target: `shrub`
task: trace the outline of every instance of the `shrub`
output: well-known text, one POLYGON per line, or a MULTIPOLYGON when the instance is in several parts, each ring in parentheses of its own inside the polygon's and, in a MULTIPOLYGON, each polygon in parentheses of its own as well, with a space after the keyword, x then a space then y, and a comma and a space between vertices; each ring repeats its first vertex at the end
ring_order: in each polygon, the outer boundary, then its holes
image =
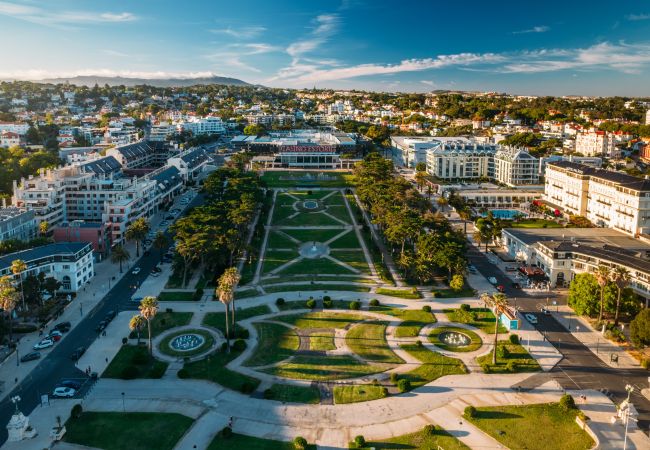
POLYGON ((166 308, 165 312, 166 310, 166 312, 171 314, 173 311, 173 309, 171 308, 166 308))
POLYGON ((352 301, 351 303, 350 301, 349 308, 351 310, 359 310, 361 306, 361 305, 359 301, 352 301))
POLYGON ((388 396, 388 389, 386 387, 382 387, 381 390, 381 394, 382 398, 384 398, 388 396))
POLYGON ((350 442, 349 447, 351 449, 362 449, 367 446, 366 445, 366 441, 364 437, 365 436, 359 435, 354 438, 354 441, 350 442))
POLYGON ((390 379, 391 383, 396 384, 399 378, 399 375, 396 373, 394 372, 390 374, 390 379))
POLYGON ((435 435, 437 430, 436 431, 436 426, 431 424, 427 424, 423 429, 423 433, 426 435, 435 435))
POLYGON ((285 304, 285 299, 283 298, 277 298, 276 300, 276 304, 277 306, 281 306, 285 304))
POLYGON ((517 371, 517 365, 515 361, 508 361, 506 365, 507 371, 513 373, 517 371))
POLYGON ((577 417, 581 419, 584 423, 585 422, 589 420, 589 417, 585 415, 585 413, 583 411, 579 410, 577 414, 577 417))
POLYGON ((83 408, 81 404, 75 404, 72 408, 70 414, 73 419, 77 419, 80 418, 80 417, 83 412, 83 408))
POLYGON ((255 389, 255 385, 252 383, 248 381, 243 381, 240 387, 240 391, 245 394, 249 394, 252 393, 255 389))
POLYGON ((228 344, 225 342, 223 342, 220 349, 222 353, 223 352, 226 352, 228 348, 228 344))
POLYGON ((471 306, 468 304, 461 304, 460 306, 460 310, 463 311, 467 312, 471 311, 471 306))
POLYGON ((307 308, 312 309, 314 309, 316 305, 316 301, 314 299, 310 299, 306 301, 306 304, 307 308))
POLYGON ((150 371, 149 375, 151 379, 152 378, 156 379, 158 378, 162 378, 167 368, 167 366, 163 364, 155 364, 150 371))
POLYGON ((250 337, 250 333, 248 329, 242 328, 241 328, 237 331, 236 336, 237 338, 242 339, 247 339, 250 337))
POLYGON ((457 292, 461 291, 464 285, 464 279, 462 275, 456 274, 457 275, 453 275, 451 280, 449 284, 450 288, 454 291, 457 292))
POLYGON ((469 418, 467 419, 472 418, 476 416, 476 412, 477 412, 475 407, 470 405, 471 406, 467 406, 464 410, 464 417, 469 418))
POLYGON ((333 307, 333 302, 330 298, 330 300, 323 300, 323 307, 328 309, 333 307))
POLYGON ((293 441, 293 445, 295 450, 306 450, 308 444, 306 440, 306 439, 301 436, 297 436, 293 441))
POLYGON ((225 427, 221 430, 221 436, 224 438, 230 438, 232 435, 232 430, 229 426, 225 427))
POLYGON ((128 339, 127 337, 123 337, 122 340, 122 345, 126 345, 128 343, 128 339))
POLYGON ((177 372, 177 376, 182 379, 186 379, 189 378, 190 375, 188 370, 184 368, 182 368, 177 372))
POLYGON ((430 305, 425 305, 422 307, 422 311, 429 313, 432 311, 430 310, 432 310, 430 305))
POLYGON ((418 340, 416 342, 416 346, 418 347, 422 347, 423 345, 422 341, 418 340))
POLYGON ((133 365, 129 365, 122 370, 121 377, 122 379, 129 380, 137 378, 137 377, 139 373, 138 369, 134 366, 133 365))
POLYGON ((324 296, 323 297, 323 301, 330 301, 331 299, 331 297, 327 295, 326 295, 324 296))
POLYGON ((509 337, 509 340, 511 344, 519 344, 519 336, 515 334, 511 334, 509 337))
POLYGON ((273 393, 271 389, 266 389, 263 394, 264 398, 267 399, 272 399, 273 397, 273 393))
POLYGON ((241 339, 237 339, 233 344, 232 347, 233 351, 238 352, 243 352, 246 348, 246 343, 245 341, 241 339))
POLYGON ((411 390, 411 384, 409 380, 404 378, 398 380, 397 385, 398 389, 401 393, 406 392, 411 390))
POLYGON ((567 410, 565 411, 571 410, 576 408, 575 402, 572 396, 568 394, 564 394, 560 399, 559 404, 562 409, 567 410))
POLYGON ((491 373, 491 370, 489 365, 485 363, 484 363, 480 365, 483 372, 487 374, 491 373))
POLYGON ((438 297, 442 295, 440 293, 436 291, 432 291, 431 295, 432 295, 433 298, 437 298, 438 297))
POLYGON ((509 352, 507 348, 505 346, 501 345, 500 344, 497 348, 497 357, 500 358, 504 359, 508 357, 509 356, 509 352))
POLYGON ((369 303, 370 306, 379 306, 380 304, 379 300, 377 299, 371 299, 369 303))
POLYGON ((645 358, 643 358, 640 363, 641 367, 644 369, 648 369, 650 366, 650 360, 645 358))

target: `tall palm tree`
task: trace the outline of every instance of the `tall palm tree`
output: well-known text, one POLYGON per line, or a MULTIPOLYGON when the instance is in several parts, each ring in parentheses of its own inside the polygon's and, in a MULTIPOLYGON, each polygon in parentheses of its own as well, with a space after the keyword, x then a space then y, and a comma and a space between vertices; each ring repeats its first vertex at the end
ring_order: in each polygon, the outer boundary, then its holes
POLYGON ((132 222, 128 227, 126 231, 125 236, 128 240, 134 240, 136 244, 136 257, 139 257, 139 253, 141 242, 143 241, 150 229, 150 226, 147 220, 143 217, 141 217, 132 222))
POLYGON ((444 211, 444 207, 448 204, 448 200, 445 198, 441 196, 436 199, 436 202, 438 206, 439 206, 441 211, 444 211))
POLYGON ((594 273, 594 275, 600 288, 600 303, 599 322, 603 320, 604 312, 604 297, 605 289, 607 285, 611 279, 611 269, 608 267, 603 265, 599 265, 594 273))
POLYGON ((169 244, 168 239, 165 235, 165 234, 159 231, 160 232, 157 232, 153 241, 153 247, 157 249, 159 251, 160 261, 162 264, 163 251, 167 248, 168 244, 169 244))
POLYGON ((480 298, 487 306, 493 309, 495 317, 494 342, 493 355, 493 364, 496 364, 497 358, 498 332, 498 328, 501 316, 504 309, 508 306, 508 302, 505 294, 499 293, 495 293, 491 295, 487 293, 483 293, 480 298))
POLYGON ((122 264, 130 259, 130 255, 127 249, 122 246, 117 246, 112 250, 111 257, 111 261, 114 263, 119 263, 120 273, 123 272, 122 268, 122 264))
POLYGON ((235 302, 234 293, 237 285, 240 281, 241 277, 236 267, 231 267, 226 269, 222 275, 219 280, 219 284, 221 284, 223 278, 223 283, 228 285, 233 294, 231 312, 231 322, 234 328, 235 322, 235 302))
POLYGON ((21 260, 14 260, 11 264, 11 270, 14 275, 19 277, 20 285, 21 297, 23 310, 26 310, 26 306, 25 301, 23 287, 23 272, 27 270, 27 266, 25 262, 21 260))
POLYGON ((621 302, 622 292, 629 284, 631 280, 631 275, 628 269, 624 267, 618 266, 613 270, 612 279, 617 287, 618 293, 617 298, 615 315, 614 322, 615 326, 617 326, 619 321, 620 308, 621 302))
POLYGON ((147 322, 145 318, 141 314, 136 314, 130 319, 129 326, 130 331, 136 331, 138 340, 137 343, 138 347, 140 344, 141 331, 147 322))
POLYGON ((12 278, 9 276, 0 277, 0 306, 9 316, 8 320, 9 322, 9 333, 10 341, 14 340, 13 339, 12 331, 13 313, 18 302, 18 294, 14 286, 12 278))
POLYGON ((225 332, 227 343, 227 350, 230 354, 230 345, 229 341, 230 337, 229 324, 229 315, 230 303, 233 301, 234 295, 231 285, 224 280, 223 275, 220 277, 218 286, 216 289, 216 294, 220 302, 224 303, 225 313, 225 323, 226 327, 225 332))
POLYGON ((147 296, 142 299, 139 306, 140 314, 147 322, 148 332, 149 348, 149 352, 151 356, 152 353, 152 336, 151 323, 154 318, 158 312, 159 306, 158 302, 156 298, 151 296, 147 296))
POLYGON ((471 218, 471 214, 469 210, 465 208, 458 210, 459 217, 463 220, 464 226, 464 233, 466 236, 467 232, 467 224, 468 222, 471 218))

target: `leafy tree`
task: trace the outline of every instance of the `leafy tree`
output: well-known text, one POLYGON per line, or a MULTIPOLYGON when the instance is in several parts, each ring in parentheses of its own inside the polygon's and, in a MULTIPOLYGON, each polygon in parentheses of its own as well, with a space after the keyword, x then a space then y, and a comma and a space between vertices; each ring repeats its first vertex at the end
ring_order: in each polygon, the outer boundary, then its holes
POLYGON ((612 271, 611 277, 617 289, 617 297, 614 322, 615 326, 618 326, 620 309, 621 309, 621 299, 623 290, 628 286, 631 280, 631 275, 628 269, 624 267, 618 266, 612 271))
POLYGON ((422 162, 420 162, 416 164, 416 172, 426 172, 426 163, 422 162))
POLYGON ((480 298, 485 304, 493 310, 495 317, 494 343, 493 348, 493 364, 496 364, 497 358, 498 334, 498 328, 503 310, 508 307, 508 302, 506 296, 500 293, 496 293, 491 295, 487 293, 483 293, 480 298))
POLYGON ((42 288, 52 297, 54 297, 55 296, 57 291, 62 287, 62 283, 55 278, 53 277, 47 277, 42 284, 42 288))
POLYGON ((164 250, 168 247, 169 243, 168 239, 162 231, 158 231, 155 236, 152 245, 155 248, 159 251, 160 261, 162 263, 163 254, 164 250))
POLYGON ((567 299, 568 303, 578 315, 594 316, 598 311, 598 296, 600 289, 596 279, 591 273, 580 273, 575 276, 570 285, 567 299))
POLYGON ((139 306, 140 315, 146 320, 148 329, 149 351, 150 355, 152 355, 152 337, 151 322, 155 317, 158 311, 159 307, 158 302, 156 298, 151 296, 147 296, 142 299, 139 306))
POLYGON ((129 330, 137 332, 137 345, 140 346, 140 334, 142 330, 147 323, 147 321, 141 314, 136 314, 130 319, 129 324, 129 330))
POLYGON ((266 131, 266 130, 264 126, 259 124, 253 124, 246 126, 244 129, 244 134, 247 135, 258 135, 256 136, 263 135, 266 131))
POLYGON ((47 235, 49 231, 49 224, 47 221, 43 221, 39 223, 39 232, 43 237, 47 236, 47 235))
POLYGON ((9 332, 9 340, 13 342, 12 325, 13 320, 12 316, 18 302, 18 294, 13 284, 13 279, 9 276, 0 277, 0 307, 4 312, 8 314, 9 332))
POLYGON ((452 276, 452 278, 450 282, 450 288, 455 291, 458 292, 462 290, 464 285, 464 279, 462 275, 457 274, 452 276))
POLYGON ((611 280, 612 273, 610 268, 600 264, 597 268, 594 274, 596 278, 597 282, 600 287, 600 309, 598 321, 601 322, 603 319, 605 304, 604 296, 605 294, 605 288, 611 280))
POLYGON ((150 229, 150 226, 146 218, 142 217, 133 221, 127 228, 125 233, 125 237, 129 240, 135 241, 136 245, 136 257, 140 257, 139 256, 140 245, 147 235, 150 229))
POLYGON ((630 323, 630 337, 632 342, 638 347, 650 345, 650 309, 644 307, 630 323))
POLYGON ((23 273, 27 270, 27 266, 25 262, 21 260, 14 260, 11 264, 11 272, 19 278, 20 287, 21 293, 21 298, 24 311, 26 308, 24 293, 23 286, 23 273))

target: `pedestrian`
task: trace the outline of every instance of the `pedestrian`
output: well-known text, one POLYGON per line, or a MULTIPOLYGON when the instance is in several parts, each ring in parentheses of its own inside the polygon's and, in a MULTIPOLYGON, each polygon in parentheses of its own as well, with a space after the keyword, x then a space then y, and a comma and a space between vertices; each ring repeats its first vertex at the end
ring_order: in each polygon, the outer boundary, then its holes
POLYGON ((102 336, 106 336, 107 334, 105 329, 102 334, 102 336))
POLYGON ((228 422, 228 427, 231 428, 232 428, 233 424, 233 418, 231 415, 228 422))
POLYGON ((105 361, 107 363, 108 363, 108 359, 106 356, 105 361))
POLYGON ((17 384, 18 380, 17 376, 15 379, 15 383, 17 384))

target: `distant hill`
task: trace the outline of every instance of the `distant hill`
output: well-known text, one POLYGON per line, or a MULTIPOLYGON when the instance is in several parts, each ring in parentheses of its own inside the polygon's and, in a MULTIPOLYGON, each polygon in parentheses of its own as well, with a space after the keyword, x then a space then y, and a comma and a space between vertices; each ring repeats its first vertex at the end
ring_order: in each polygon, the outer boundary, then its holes
POLYGON ((129 87, 144 84, 157 87, 184 87, 198 85, 216 84, 240 86, 248 86, 250 84, 238 79, 232 78, 215 76, 200 78, 155 79, 117 77, 94 76, 77 76, 69 78, 57 78, 40 80, 35 82, 42 83, 46 83, 59 84, 67 82, 71 84, 78 85, 94 86, 96 84, 102 86, 106 84, 113 86, 125 85, 129 87))

